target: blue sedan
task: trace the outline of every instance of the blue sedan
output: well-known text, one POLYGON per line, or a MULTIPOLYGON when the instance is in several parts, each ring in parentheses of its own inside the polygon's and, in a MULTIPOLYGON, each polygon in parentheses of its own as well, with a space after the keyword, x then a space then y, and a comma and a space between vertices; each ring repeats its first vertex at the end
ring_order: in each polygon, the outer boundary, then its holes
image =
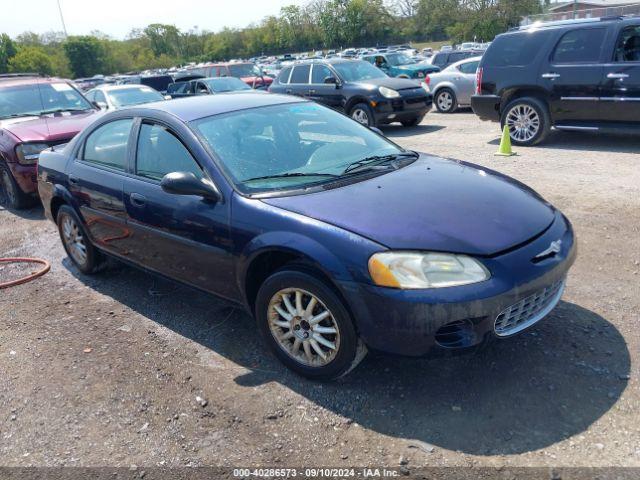
POLYGON ((256 319, 257 327, 274 353, 291 369, 313 379, 334 379, 354 368, 369 349, 412 356, 470 350, 490 340, 513 336, 544 318, 558 303, 577 250, 571 224, 562 214, 524 184, 479 166, 404 150, 380 134, 328 108, 291 96, 243 94, 210 96, 149 104, 104 114, 65 146, 44 152, 39 160, 39 191, 48 217, 58 225, 62 242, 73 264, 86 275, 98 270, 106 254, 243 305, 256 319))

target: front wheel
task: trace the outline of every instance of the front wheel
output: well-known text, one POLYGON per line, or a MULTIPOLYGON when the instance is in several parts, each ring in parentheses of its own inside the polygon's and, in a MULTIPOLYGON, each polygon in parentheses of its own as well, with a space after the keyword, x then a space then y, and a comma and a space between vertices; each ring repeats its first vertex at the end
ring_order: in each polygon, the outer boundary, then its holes
POLYGON ((546 105, 536 98, 530 97, 518 98, 509 103, 502 113, 501 120, 501 125, 503 129, 507 125, 512 143, 516 145, 527 146, 532 146, 544 141, 550 130, 550 117, 546 105))
POLYGON ((359 103, 352 107, 349 112, 349 116, 353 119, 359 123, 368 127, 376 126, 374 114, 372 109, 367 104, 363 103, 359 103))
POLYGON ((405 127, 411 127, 416 126, 420 124, 424 118, 424 115, 420 115, 409 120, 403 121, 400 123, 405 127))
POLYGON ((268 278, 261 287, 257 295, 255 315, 260 331, 274 353, 287 367, 308 378, 318 380, 329 380, 339 378, 355 368, 366 354, 366 348, 358 337, 350 315, 342 301, 329 286, 309 272, 291 267, 277 272, 268 278))
POLYGON ((35 203, 33 198, 23 192, 13 177, 13 176, 8 167, 4 164, 0 163, 0 205, 16 210, 25 208, 35 203))
POLYGON ((457 101, 455 93, 451 89, 447 88, 443 88, 437 92, 434 100, 437 110, 441 113, 453 113, 457 108, 457 101))

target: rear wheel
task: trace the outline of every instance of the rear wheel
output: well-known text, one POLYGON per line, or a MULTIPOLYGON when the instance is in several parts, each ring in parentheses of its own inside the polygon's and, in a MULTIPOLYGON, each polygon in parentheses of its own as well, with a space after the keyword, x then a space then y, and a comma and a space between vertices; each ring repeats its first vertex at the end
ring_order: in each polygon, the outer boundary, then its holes
POLYGON ((12 173, 6 165, 0 163, 0 205, 12 209, 22 209, 34 204, 34 199, 22 191, 13 177, 12 173))
POLYGON ((366 353, 366 348, 357 335, 350 315, 342 301, 330 287, 310 272, 290 267, 286 267, 268 278, 260 288, 256 301, 256 317, 260 331, 274 353, 287 367, 308 378, 319 380, 335 379, 344 375, 357 366, 366 353))
POLYGON ((545 104, 536 98, 530 97, 524 97, 516 99, 509 103, 502 113, 501 120, 501 125, 503 129, 507 125, 512 143, 517 145, 530 146, 540 143, 545 139, 550 130, 550 119, 548 110, 545 104))
POLYGON ((353 106, 349 112, 350 117, 359 123, 369 127, 376 126, 375 118, 373 111, 370 106, 364 103, 360 103, 353 106))
POLYGON ((56 219, 61 239, 66 252, 74 265, 84 274, 92 274, 99 270, 104 261, 103 255, 92 245, 80 219, 72 208, 67 205, 62 205, 59 210, 56 219))
POLYGON ((437 110, 441 113, 453 113, 457 108, 457 101, 455 93, 451 89, 447 88, 443 88, 437 92, 434 100, 437 110))

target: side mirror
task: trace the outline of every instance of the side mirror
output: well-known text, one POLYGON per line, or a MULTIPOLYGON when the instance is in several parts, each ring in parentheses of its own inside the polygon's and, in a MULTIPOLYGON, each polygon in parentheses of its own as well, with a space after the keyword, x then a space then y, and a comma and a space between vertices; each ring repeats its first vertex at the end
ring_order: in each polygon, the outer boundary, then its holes
POLYGON ((337 79, 333 76, 328 76, 324 78, 323 83, 326 84, 330 84, 337 85, 338 83, 337 79))
POLYGON ((164 176, 160 184, 161 188, 168 193, 178 195, 193 195, 200 196, 208 200, 217 201, 221 199, 221 195, 215 185, 207 179, 200 179, 190 172, 173 172, 164 176))
POLYGON ((166 100, 171 100, 172 98, 172 96, 170 95, 165 95, 162 97, 166 100))

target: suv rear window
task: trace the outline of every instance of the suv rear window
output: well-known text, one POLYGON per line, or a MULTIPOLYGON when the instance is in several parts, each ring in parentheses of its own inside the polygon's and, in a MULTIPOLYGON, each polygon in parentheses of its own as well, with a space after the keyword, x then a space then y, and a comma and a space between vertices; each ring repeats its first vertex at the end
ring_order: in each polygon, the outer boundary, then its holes
POLYGON ((543 31, 527 32, 499 36, 493 41, 484 55, 482 62, 483 66, 501 67, 518 66, 525 66, 531 63, 543 44, 547 37, 543 31))
POLYGON ((601 48, 606 34, 606 29, 602 28, 583 28, 569 31, 562 36, 555 49, 553 56, 553 63, 582 63, 597 62, 600 57, 601 48))

